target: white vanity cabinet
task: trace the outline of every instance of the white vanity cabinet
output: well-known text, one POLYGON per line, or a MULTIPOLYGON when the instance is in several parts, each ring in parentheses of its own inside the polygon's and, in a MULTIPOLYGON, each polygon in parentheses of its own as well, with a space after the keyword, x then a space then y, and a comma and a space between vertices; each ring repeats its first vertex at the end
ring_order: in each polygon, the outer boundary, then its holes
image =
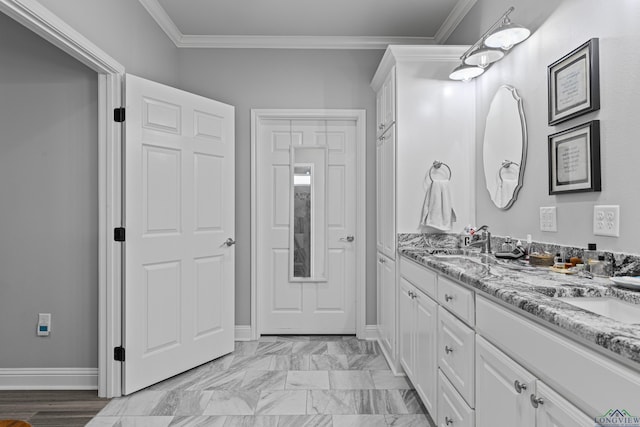
POLYGON ((422 268, 424 274, 405 274, 405 270, 409 270, 413 263, 401 259, 401 273, 399 295, 399 314, 400 348, 399 352, 400 362, 407 375, 410 379, 429 413, 435 417, 437 406, 437 312, 438 306, 437 302, 421 289, 435 287, 436 274, 422 268), (415 286, 414 281, 420 285, 415 286))
POLYGON ((476 384, 477 388, 476 413, 476 427, 560 427, 591 427, 595 425, 594 419, 589 417, 532 374, 478 335, 476 345, 476 384))
MULTIPOLYGON (((475 150, 475 83, 461 84, 448 79, 448 72, 459 64, 459 58, 469 47, 435 45, 431 46, 388 46, 370 85, 376 93, 376 155, 377 213, 376 238, 378 259, 396 260, 397 244, 397 233, 412 233, 418 228, 425 191, 424 177, 435 160, 445 162, 452 170, 451 190, 458 222, 456 226, 475 222, 473 205, 475 150)), ((378 335, 391 368, 396 372, 400 369, 397 342, 397 320, 398 315, 397 298, 379 300, 390 292, 387 285, 394 287, 394 296, 398 293, 398 277, 394 281, 378 276, 377 284, 385 289, 378 289, 378 335)), ((389 267, 385 269, 379 267, 377 271, 388 273, 389 267)))
POLYGON ((610 409, 628 409, 632 414, 640 408, 637 397, 640 393, 640 373, 611 358, 604 356, 597 351, 564 336, 554 330, 514 312, 509 308, 482 296, 476 295, 476 329, 478 338, 476 368, 478 373, 476 380, 477 397, 476 408, 478 419, 487 421, 477 426, 514 425, 509 423, 499 424, 491 417, 496 404, 489 401, 491 393, 503 397, 505 406, 499 405, 504 413, 530 410, 526 403, 534 409, 534 415, 529 417, 528 422, 537 427, 563 426, 567 427, 595 425, 594 417, 600 416, 610 409), (528 386, 521 396, 515 396, 507 387, 514 386, 516 380, 528 386))

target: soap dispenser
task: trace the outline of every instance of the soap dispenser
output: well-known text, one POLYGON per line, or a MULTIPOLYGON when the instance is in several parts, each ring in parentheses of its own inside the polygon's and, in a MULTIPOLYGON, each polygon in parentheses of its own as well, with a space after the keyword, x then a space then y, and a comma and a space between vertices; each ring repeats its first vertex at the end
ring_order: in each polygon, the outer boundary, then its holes
POLYGON ((504 243, 501 246, 501 252, 511 252, 513 249, 513 244, 510 236, 506 236, 504 243))

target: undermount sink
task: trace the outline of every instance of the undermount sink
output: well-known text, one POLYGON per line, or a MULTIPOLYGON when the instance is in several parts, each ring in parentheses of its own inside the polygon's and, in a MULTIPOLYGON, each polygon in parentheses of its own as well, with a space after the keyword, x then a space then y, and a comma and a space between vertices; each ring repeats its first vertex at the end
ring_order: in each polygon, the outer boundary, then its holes
POLYGON ((640 304, 629 303, 615 298, 605 297, 559 297, 555 299, 594 313, 609 318, 625 323, 632 324, 640 323, 640 304))

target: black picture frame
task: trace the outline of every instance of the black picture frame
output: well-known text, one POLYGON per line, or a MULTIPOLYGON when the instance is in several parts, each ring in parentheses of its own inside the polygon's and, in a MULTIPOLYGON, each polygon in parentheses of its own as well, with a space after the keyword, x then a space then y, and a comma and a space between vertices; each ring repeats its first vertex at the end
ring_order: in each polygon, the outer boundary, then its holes
POLYGON ((601 191, 600 148, 600 123, 597 119, 548 136, 549 186, 549 195, 583 192, 594 192, 601 191))
POLYGON ((548 125, 554 125, 590 112, 600 110, 599 67, 599 38, 593 38, 552 64, 548 66, 547 80, 548 86, 548 125))

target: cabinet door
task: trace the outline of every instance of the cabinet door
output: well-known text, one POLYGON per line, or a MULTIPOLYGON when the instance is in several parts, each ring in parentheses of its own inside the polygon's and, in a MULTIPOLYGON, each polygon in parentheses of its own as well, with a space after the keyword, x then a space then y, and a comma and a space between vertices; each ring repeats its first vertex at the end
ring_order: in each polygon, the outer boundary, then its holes
POLYGON ((384 84, 376 94, 376 135, 379 136, 384 132, 385 128, 384 117, 385 119, 384 102, 384 95, 385 93, 384 88, 384 84))
POLYGON ((589 417, 573 405, 542 382, 538 380, 536 393, 534 398, 541 399, 536 410, 536 416, 537 418, 536 427, 593 427, 595 424, 595 420, 589 417))
POLYGON ((478 335, 476 341, 476 419, 477 427, 534 427, 535 421, 535 410, 530 401, 530 395, 535 393, 535 377, 499 350, 478 335))
POLYGON ((400 282, 398 307, 399 313, 398 317, 399 321, 398 334, 399 332, 399 353, 400 361, 408 377, 415 383, 414 365, 416 320, 416 306, 413 295, 417 293, 416 289, 406 279, 401 277, 400 282))
POLYGON ((383 85, 383 121, 385 129, 392 125, 395 121, 396 92, 396 83, 395 66, 389 74, 386 79, 383 85))
POLYGON ((438 328, 437 319, 437 303, 428 296, 414 288, 416 295, 414 299, 415 315, 415 319, 414 372, 413 372, 415 380, 412 381, 426 408, 431 415, 433 419, 437 419, 437 355, 437 332, 438 328))
POLYGON ((379 255, 379 272, 378 276, 379 280, 380 297, 379 328, 382 343, 387 349, 392 357, 395 357, 395 317, 396 313, 395 309, 396 301, 395 270, 395 262, 383 255, 379 255))
POLYGON ((382 217, 383 221, 382 228, 382 252, 392 259, 395 259, 396 245, 396 221, 395 214, 396 210, 395 197, 395 181, 396 183, 395 156, 396 145, 395 136, 395 126, 393 126, 383 135, 382 148, 382 196, 382 217))
POLYGON ((383 252, 383 241, 385 234, 382 230, 386 223, 384 204, 385 200, 384 187, 384 176, 385 172, 384 167, 384 139, 379 136, 376 146, 376 211, 377 215, 376 220, 376 243, 378 252, 383 252))

